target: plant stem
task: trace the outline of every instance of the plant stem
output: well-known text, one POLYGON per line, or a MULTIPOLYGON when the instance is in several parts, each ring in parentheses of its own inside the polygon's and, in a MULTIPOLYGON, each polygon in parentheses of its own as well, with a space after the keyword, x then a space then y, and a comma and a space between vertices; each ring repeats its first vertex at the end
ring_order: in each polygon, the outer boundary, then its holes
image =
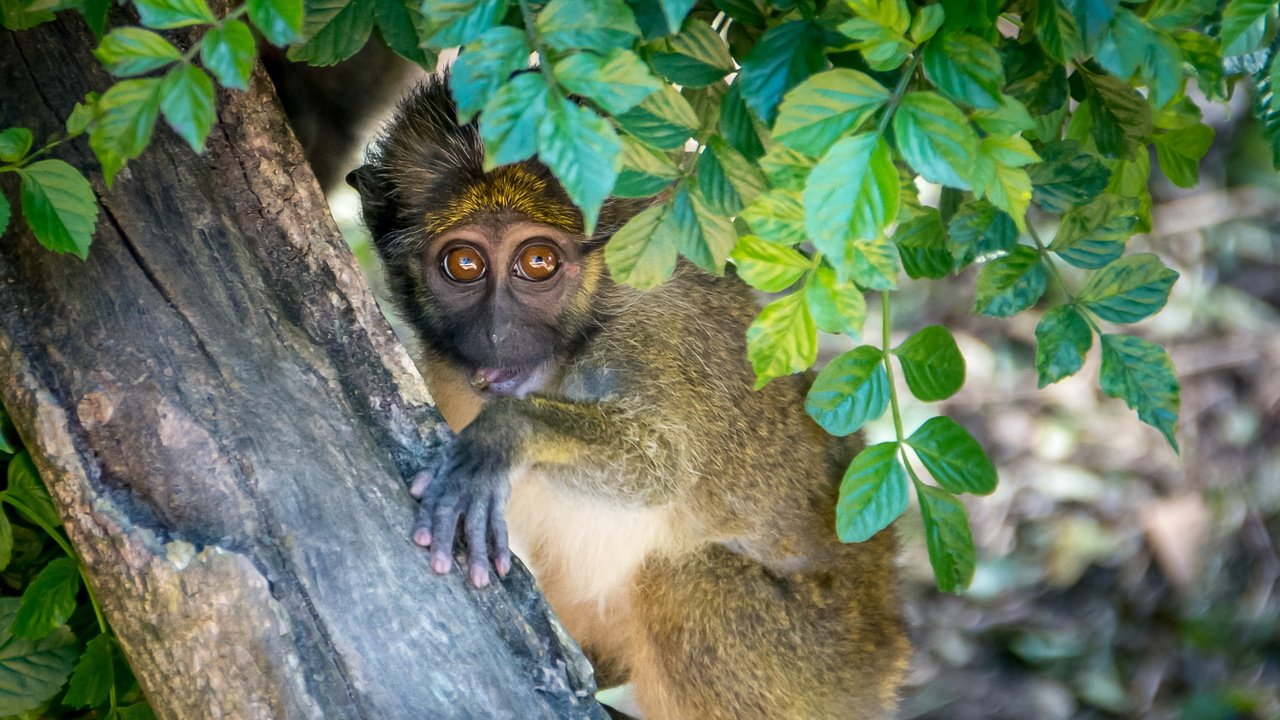
POLYGON ((535 27, 535 16, 529 4, 529 0, 518 0, 524 25, 525 33, 530 45, 538 56, 538 68, 549 89, 554 89, 555 82, 549 62, 546 48, 537 33, 535 27))
POLYGON ((920 53, 916 52, 913 56, 900 78, 886 107, 877 127, 877 133, 883 135, 898 105, 905 94, 907 87, 921 60, 920 53))
POLYGON ((1078 299, 1069 286, 1057 267, 1046 246, 1033 224, 1027 223, 1028 234, 1036 245, 1042 260, 1047 267, 1055 282, 1060 286, 1067 297, 1070 305, 1074 306, 1094 332, 1101 335, 1102 331, 1090 314, 1080 303, 1078 299))
POLYGON ((891 357, 891 317, 889 297, 889 291, 881 291, 882 339, 882 361, 887 374, 891 409, 899 452, 903 466, 914 483, 921 483, 908 460, 905 449, 905 435, 897 392, 891 357))

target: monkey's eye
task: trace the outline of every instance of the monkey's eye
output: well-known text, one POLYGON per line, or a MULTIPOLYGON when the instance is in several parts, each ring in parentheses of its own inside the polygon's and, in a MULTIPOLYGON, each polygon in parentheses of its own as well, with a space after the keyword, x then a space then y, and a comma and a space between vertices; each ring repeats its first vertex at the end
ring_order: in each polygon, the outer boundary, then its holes
POLYGON ((469 283, 478 280, 484 276, 486 268, 484 258, 476 248, 468 245, 460 245, 452 248, 443 255, 441 262, 442 269, 446 276, 456 282, 469 283))
POLYGON ((533 243, 526 246, 519 251, 512 269, 513 274, 526 280, 537 281, 547 280, 555 274, 560 264, 560 256, 558 250, 552 245, 545 243, 533 243))

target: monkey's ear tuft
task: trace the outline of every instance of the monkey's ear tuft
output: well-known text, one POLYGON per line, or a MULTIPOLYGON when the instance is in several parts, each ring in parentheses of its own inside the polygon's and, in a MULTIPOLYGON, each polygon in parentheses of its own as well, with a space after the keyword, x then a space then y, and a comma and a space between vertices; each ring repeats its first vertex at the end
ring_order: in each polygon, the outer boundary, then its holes
POLYGON ((368 165, 363 165, 356 168, 347 174, 345 178, 346 183, 357 191, 363 198, 372 193, 375 182, 373 169, 368 165))
POLYGON ((346 177, 346 182, 358 192, 361 202, 361 211, 365 224, 369 229, 376 246, 381 247, 381 239, 395 229, 395 207, 388 188, 380 175, 380 168, 371 164, 365 164, 351 171, 346 177))

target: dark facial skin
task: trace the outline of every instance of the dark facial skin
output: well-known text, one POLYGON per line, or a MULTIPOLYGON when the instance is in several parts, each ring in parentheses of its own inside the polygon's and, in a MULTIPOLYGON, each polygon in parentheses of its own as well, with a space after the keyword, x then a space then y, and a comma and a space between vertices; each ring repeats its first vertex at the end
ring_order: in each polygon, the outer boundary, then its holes
MULTIPOLYGON (((506 224, 477 222, 448 230, 428 244, 423 259, 424 282, 450 324, 444 341, 452 345, 442 349, 463 364, 477 388, 490 397, 513 403, 540 390, 551 371, 557 348, 557 324, 564 309, 582 286, 583 257, 579 237, 545 224, 522 221, 506 224)), ((412 480, 411 493, 422 501, 412 538, 417 545, 430 548, 434 572, 446 574, 452 566, 455 536, 461 518, 468 547, 468 576, 475 587, 489 585, 490 552, 498 574, 504 576, 512 566, 505 517, 511 449, 516 440, 510 433, 493 432, 477 422, 462 431, 431 467, 419 472, 412 480)))

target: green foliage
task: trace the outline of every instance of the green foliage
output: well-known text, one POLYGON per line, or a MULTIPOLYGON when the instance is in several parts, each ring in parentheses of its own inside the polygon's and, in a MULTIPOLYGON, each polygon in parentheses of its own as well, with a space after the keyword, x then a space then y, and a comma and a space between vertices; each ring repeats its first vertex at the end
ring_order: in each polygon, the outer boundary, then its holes
MULTIPOLYGON (((1124 255, 1129 236, 1150 229, 1150 149, 1170 182, 1191 187, 1213 138, 1187 88, 1190 80, 1212 101, 1226 100, 1247 67, 1253 71, 1255 113, 1280 164, 1280 118, 1275 3, 1258 0, 1128 3, 1094 0, 916 4, 898 0, 763 3, 744 0, 549 0, 251 0, 218 18, 203 0, 132 0, 144 27, 119 27, 102 36, 108 3, 92 0, 77 7, 103 40, 95 55, 119 81, 75 107, 64 132, 39 141, 24 127, 0 131, 0 171, 21 175, 21 202, 0 196, 0 232, 24 222, 48 248, 87 257, 98 208, 90 185, 70 165, 42 156, 84 133, 109 187, 146 147, 161 116, 198 153, 216 119, 216 85, 243 90, 257 55, 250 26, 294 57, 323 66, 349 57, 376 31, 396 52, 430 69, 440 50, 463 45, 449 81, 462 122, 478 118, 488 168, 537 156, 555 173, 592 233, 602 205, 610 195, 653 200, 608 241, 604 256, 615 279, 646 289, 675 273, 680 257, 716 274, 731 260, 743 281, 765 292, 788 293, 769 302, 748 331, 748 354, 760 383, 813 367, 819 331, 858 337, 866 317, 865 291, 880 291, 882 340, 842 355, 818 375, 806 404, 810 414, 832 433, 845 434, 886 413, 892 417, 896 440, 855 461, 842 492, 837 521, 843 539, 868 538, 906 508, 907 480, 916 488, 939 587, 958 590, 972 574, 974 557, 963 508, 949 491, 990 492, 996 476, 975 441, 954 422, 937 417, 906 436, 896 392, 895 363, 912 395, 928 403, 948 398, 964 383, 964 357, 945 328, 924 328, 894 349, 889 340, 892 293, 912 280, 943 278, 975 264, 974 312, 1005 318, 1042 303, 1034 358, 1041 387, 1076 373, 1099 336, 1103 392, 1122 399, 1175 446, 1179 388, 1166 352, 1147 341, 1106 331, 1102 324, 1139 322, 1162 309, 1177 275, 1152 255, 1124 255), (943 186, 937 207, 921 203, 918 182, 943 186), (917 479, 908 447, 941 487, 917 479), (1063 262, 1086 272, 1081 286, 1058 270, 1063 262)), ((55 5, 0 2, 0 25, 18 30, 47 20, 55 5)))

